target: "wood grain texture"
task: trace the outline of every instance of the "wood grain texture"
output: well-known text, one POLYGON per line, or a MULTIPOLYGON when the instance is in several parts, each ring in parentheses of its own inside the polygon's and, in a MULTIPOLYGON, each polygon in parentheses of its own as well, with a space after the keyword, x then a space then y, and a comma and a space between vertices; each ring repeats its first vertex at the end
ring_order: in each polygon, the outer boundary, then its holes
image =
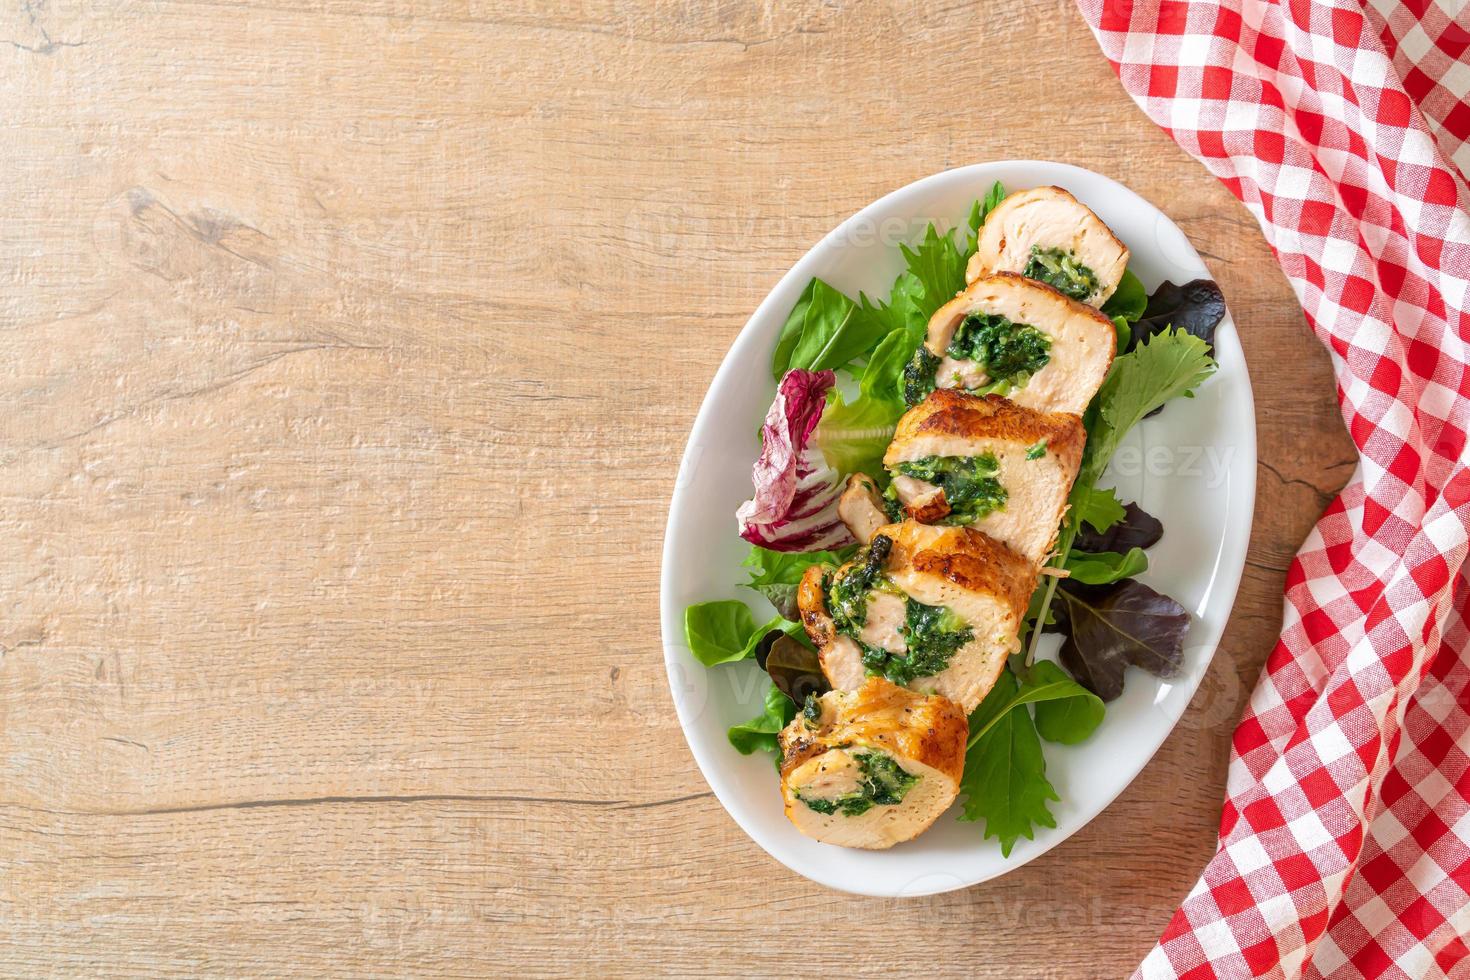
POLYGON ((1353 466, 1334 401, 1330 367, 1248 213, 1132 106, 1065 0, 923 5, 902 0, 801 2, 361 0, 10 2, 0 8, 0 214, 0 973, 21 976, 96 974, 789 974, 793 958, 875 977, 912 970, 916 934, 944 976, 1073 978, 1123 975, 1148 948, 1212 849, 1232 725, 1277 631, 1284 570, 1297 544, 1353 466), (1204 253, 1240 324, 1259 407, 1260 487, 1248 573, 1222 650, 1186 719, 1134 786, 1086 830, 1014 875, 958 894, 900 902, 835 896, 784 870, 749 841, 715 803, 682 741, 663 676, 656 612, 660 527, 687 428, 717 364, 758 300, 809 245, 857 207, 921 175, 973 161, 1024 156, 1077 162, 1121 179, 1171 215, 1204 253))

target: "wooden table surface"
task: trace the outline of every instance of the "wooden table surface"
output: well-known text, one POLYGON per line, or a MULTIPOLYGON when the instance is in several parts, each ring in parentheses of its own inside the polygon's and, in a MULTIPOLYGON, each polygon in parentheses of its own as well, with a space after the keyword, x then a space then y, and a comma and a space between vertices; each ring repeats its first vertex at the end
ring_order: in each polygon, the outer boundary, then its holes
POLYGON ((1133 107, 1065 0, 920 3, 462 0, 151 0, 82 4, 23 0, 0 13, 0 475, 0 974, 802 974, 1120 977, 1145 953, 1212 850, 1232 726, 1278 628, 1283 572, 1298 543, 1353 466, 1324 355, 1248 212, 1133 107), (657 624, 661 527, 686 431, 715 368, 758 300, 823 232, 875 197, 928 173, 971 162, 1024 156, 1076 162, 1116 177, 1162 207, 1194 241, 1227 294, 1249 357, 1259 416, 1259 491, 1248 571, 1221 651, 1184 721, 1140 778, 1085 831, 1003 880, 941 897, 890 902, 827 893, 769 859, 724 813, 696 769, 671 710, 657 624))

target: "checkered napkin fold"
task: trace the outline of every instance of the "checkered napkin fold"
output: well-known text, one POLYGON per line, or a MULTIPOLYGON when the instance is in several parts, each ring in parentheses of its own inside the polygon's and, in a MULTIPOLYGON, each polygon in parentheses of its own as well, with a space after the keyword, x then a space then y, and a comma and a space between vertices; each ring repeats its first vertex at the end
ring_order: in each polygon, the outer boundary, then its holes
POLYGON ((1235 735, 1218 848, 1137 977, 1470 977, 1470 635, 1466 560, 1470 521, 1470 187, 1470 3, 1465 0, 1180 0, 1079 0, 1080 8, 1128 92, 1154 121, 1222 180, 1259 220, 1316 333, 1332 354, 1343 417, 1361 456, 1353 477, 1302 546, 1287 575, 1284 628, 1235 735))

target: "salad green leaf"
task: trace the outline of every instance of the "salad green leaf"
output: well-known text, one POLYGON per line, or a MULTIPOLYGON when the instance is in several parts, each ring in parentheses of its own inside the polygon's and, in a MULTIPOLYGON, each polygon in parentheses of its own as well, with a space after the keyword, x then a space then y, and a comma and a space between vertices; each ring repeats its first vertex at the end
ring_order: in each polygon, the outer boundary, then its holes
POLYGON ((789 620, 800 620, 796 605, 796 590, 807 569, 814 564, 840 565, 850 557, 854 547, 839 551, 779 552, 753 545, 742 566, 749 569, 749 579, 744 586, 763 595, 783 617, 789 620))
POLYGON ((778 380, 794 367, 814 371, 842 368, 871 349, 885 331, 885 324, 875 319, 845 295, 822 280, 814 278, 809 284, 783 326, 773 357, 772 374, 778 380))
POLYGON ((1101 489, 1086 487, 1082 491, 1073 494, 1071 502, 1073 518, 1079 522, 1084 522, 1099 532, 1105 531, 1124 518, 1126 511, 1112 489, 1101 489))
POLYGON ((984 837, 998 837, 1003 855, 1008 857, 1018 838, 1033 839, 1033 826, 1056 827, 1047 802, 1060 799, 1046 777, 1045 759, 1035 725, 1027 709, 1013 710, 1019 685, 1014 675, 1004 670, 994 687, 971 717, 971 730, 979 733, 968 748, 960 790, 964 797, 961 821, 985 821, 984 837))
POLYGON ((731 727, 727 732, 727 737, 733 747, 742 754, 749 755, 760 750, 772 753, 779 767, 781 754, 777 735, 795 716, 796 704, 771 682, 765 695, 763 712, 748 721, 731 727))
POLYGON ((1178 602, 1133 579, 1126 579, 1110 585, 1093 586, 1067 581, 1058 589, 1057 625, 1047 628, 1066 634, 1060 652, 1061 661, 1082 684, 1106 701, 1122 694, 1126 668, 1132 664, 1164 679, 1180 676, 1183 659, 1183 643, 1190 624, 1190 614, 1178 602))
POLYGON ((1143 341, 1130 353, 1116 358, 1088 413, 1087 441, 1077 485, 1083 495, 1090 492, 1127 432, 1145 416, 1171 399, 1179 396, 1192 397, 1192 391, 1217 369, 1206 342, 1182 331, 1164 331, 1143 341))
POLYGON ((742 602, 735 600, 719 600, 689 605, 685 613, 685 628, 686 640, 693 656, 706 667, 748 659, 754 656, 757 647, 768 632, 783 628, 788 622, 779 615, 767 623, 757 626, 749 609, 742 602))
POLYGON ((1074 548, 1066 557, 1063 566, 1070 574, 1069 580, 1091 585, 1103 585, 1143 573, 1148 567, 1148 558, 1141 548, 1133 547, 1125 554, 1107 551, 1094 553, 1083 552, 1074 548))
POLYGON ((1033 697, 1036 727, 1040 735, 1048 741, 1064 744, 1077 744, 1088 738, 1100 726, 1107 708, 1101 699, 1079 684, 1058 665, 1049 661, 1039 661, 1029 670, 1026 685, 1040 696, 1033 697))
MULTIPOLYGON (((1142 283, 1131 269, 1126 269, 1117 289, 1101 307, 1101 311, 1111 318, 1122 317, 1128 325, 1134 323, 1143 315, 1148 303, 1148 295, 1142 283)), ((1126 350, 1126 345, 1120 345, 1119 352, 1126 350)))

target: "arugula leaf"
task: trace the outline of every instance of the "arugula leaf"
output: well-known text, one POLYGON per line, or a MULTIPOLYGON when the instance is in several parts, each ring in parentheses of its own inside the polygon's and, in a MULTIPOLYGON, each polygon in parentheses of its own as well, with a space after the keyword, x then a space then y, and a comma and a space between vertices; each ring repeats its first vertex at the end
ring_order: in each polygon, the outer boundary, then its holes
POLYGON ((795 717, 796 705, 772 683, 766 692, 763 712, 748 721, 731 727, 727 732, 727 737, 732 746, 742 754, 749 755, 757 751, 764 751, 772 753, 779 768, 781 754, 777 734, 795 717))
POLYGON ((1123 506, 1124 514, 1121 520, 1099 531, 1094 531, 1085 526, 1081 528, 1072 547, 1089 552, 1117 551, 1134 548, 1148 548, 1159 541, 1163 534, 1163 527, 1160 521, 1147 513, 1137 504, 1131 502, 1123 506))
POLYGON ((1066 557, 1063 567, 1070 572, 1069 580, 1091 585, 1103 585, 1140 574, 1148 569, 1148 558, 1142 549, 1134 547, 1125 554, 1107 551, 1094 553, 1083 552, 1074 547, 1066 557))
POLYGON ((687 644, 695 658, 706 667, 748 659, 754 655, 757 646, 769 631, 783 628, 787 621, 779 615, 770 621, 758 627, 748 607, 736 600, 718 600, 690 605, 685 612, 685 631, 687 644))
POLYGON ((1058 590, 1057 623, 1046 630, 1066 633, 1061 649, 1061 661, 1081 684, 1108 702, 1123 693, 1125 668, 1133 664, 1163 679, 1178 677, 1182 670, 1183 643, 1190 624, 1190 615, 1179 603, 1135 580, 1126 579, 1111 585, 1093 586, 1063 580, 1058 590))
POLYGON ((1033 826, 1055 827, 1055 821, 1046 803, 1060 799, 1045 775, 1045 760, 1036 728, 1028 710, 1011 710, 1018 687, 1015 676, 1004 670, 994 687, 972 716, 971 727, 981 734, 968 748, 960 790, 964 797, 962 821, 985 821, 984 836, 999 838, 1003 856, 1008 856, 1018 838, 1033 839, 1033 826))
POLYGON ((1189 334, 1177 331, 1164 331, 1141 343, 1130 353, 1116 358, 1088 413, 1088 431, 1083 463, 1076 484, 1083 494, 1089 493, 1127 432, 1146 415, 1174 397, 1191 396, 1194 389, 1217 369, 1205 342, 1189 334))
POLYGON ((851 555, 853 547, 841 551, 779 552, 753 545, 742 566, 749 569, 749 580, 743 586, 763 595, 785 619, 796 621, 800 618, 796 603, 796 590, 807 568, 814 564, 841 565, 851 555))
MULTIPOLYGON (((1129 267, 1125 272, 1117 288, 1110 298, 1103 304, 1101 311, 1111 318, 1122 317, 1127 324, 1135 322, 1143 315, 1149 301, 1145 288, 1129 267)), ((1120 346, 1120 351, 1127 348, 1120 346)))
POLYGON ((1103 532, 1124 518, 1126 511, 1113 490, 1085 487, 1082 491, 1074 495, 1071 514, 1076 522, 1085 522, 1099 532, 1103 532))

